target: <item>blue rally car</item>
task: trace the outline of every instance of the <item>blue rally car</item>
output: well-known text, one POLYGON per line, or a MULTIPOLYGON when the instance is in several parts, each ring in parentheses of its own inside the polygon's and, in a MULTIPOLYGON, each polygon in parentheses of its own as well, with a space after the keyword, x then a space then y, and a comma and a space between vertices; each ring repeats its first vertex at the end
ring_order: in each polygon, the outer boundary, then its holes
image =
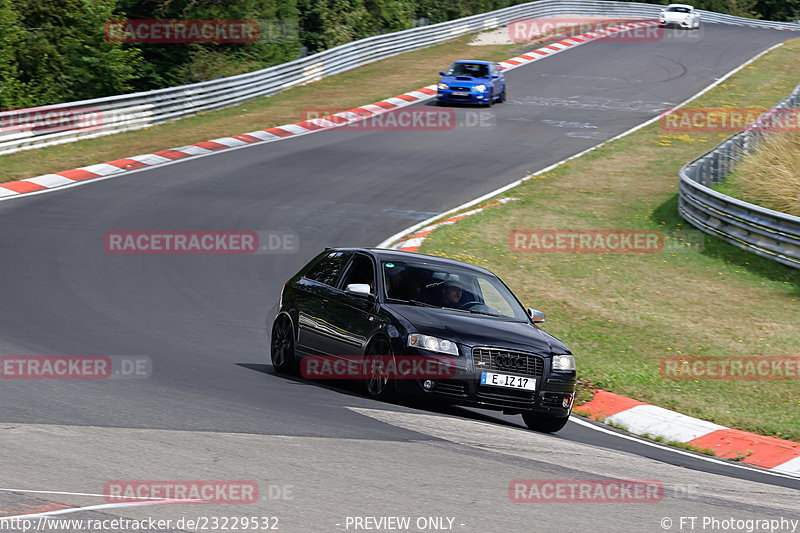
POLYGON ((441 78, 437 86, 437 103, 468 103, 490 105, 495 102, 504 102, 506 98, 506 82, 500 65, 490 61, 470 60, 460 60, 453 63, 446 72, 440 72, 441 78))

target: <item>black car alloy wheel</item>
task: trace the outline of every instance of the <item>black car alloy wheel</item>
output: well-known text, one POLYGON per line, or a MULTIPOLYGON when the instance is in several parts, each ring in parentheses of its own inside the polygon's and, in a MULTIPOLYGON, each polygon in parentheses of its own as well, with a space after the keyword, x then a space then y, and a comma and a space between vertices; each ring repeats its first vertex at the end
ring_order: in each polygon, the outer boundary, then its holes
POLYGON ((293 329, 290 321, 286 316, 281 316, 276 320, 272 330, 271 351, 271 361, 276 371, 283 373, 292 373, 296 372, 296 363, 294 349, 294 340, 293 329))
MULTIPOLYGON (((378 365, 370 364, 367 365, 368 371, 365 381, 365 385, 368 395, 376 399, 386 400, 391 397, 394 390, 394 384, 386 372, 380 373, 378 365)), ((366 351, 365 356, 386 358, 387 360, 391 358, 391 349, 388 342, 382 338, 378 338, 372 342, 366 351)))

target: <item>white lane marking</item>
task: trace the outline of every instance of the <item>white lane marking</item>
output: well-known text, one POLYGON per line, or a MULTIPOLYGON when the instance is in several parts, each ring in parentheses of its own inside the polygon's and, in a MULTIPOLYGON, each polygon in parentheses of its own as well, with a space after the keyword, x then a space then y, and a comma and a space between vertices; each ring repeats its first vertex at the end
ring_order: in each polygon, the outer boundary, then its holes
POLYGON ((782 464, 772 468, 771 471, 800 477, 800 457, 796 457, 782 464))
POLYGON ((105 163, 96 164, 83 167, 79 167, 80 170, 84 170, 98 175, 103 176, 109 175, 124 170, 116 166, 105 163))
POLYGON ((0 488, 0 492, 15 492, 37 494, 46 494, 63 495, 82 496, 122 498, 134 500, 145 500, 149 501, 156 500, 193 501, 201 501, 203 500, 187 499, 176 499, 152 497, 122 496, 110 495, 99 493, 89 493, 66 491, 40 490, 9 488, 0 488))
POLYGON ((152 501, 144 502, 133 502, 95 505, 90 506, 62 509, 37 513, 18 515, 13 515, 0 517, 0 521, 16 519, 28 519, 87 511, 103 509, 131 507, 153 505, 183 503, 194 503, 198 500, 164 500, 152 501))
POLYGON ((727 427, 691 417, 653 405, 638 405, 609 417, 605 420, 624 426, 628 431, 638 435, 649 434, 655 436, 660 436, 668 440, 685 443, 718 430, 727 429, 727 427))
MULTIPOLYGON (((394 411, 347 406, 350 410, 395 426, 470 446, 475 444, 479 447, 485 447, 487 442, 480 440, 488 437, 501 454, 505 448, 511 450, 509 438, 516 443, 526 441, 525 447, 533 446, 537 450, 546 454, 556 450, 566 453, 579 453, 585 456, 587 446, 603 450, 607 460, 605 452, 630 454, 635 457, 670 464, 654 458, 647 458, 627 450, 618 451, 599 445, 559 439, 551 435, 527 430, 517 426, 507 426, 494 422, 474 420, 458 416, 435 414, 417 410, 416 412, 394 411)), ((747 466, 727 460, 695 453, 614 431, 572 415, 569 421, 604 433, 676 454, 712 463, 797 481, 795 477, 747 466)))
MULTIPOLYGON (((389 248, 392 243, 399 240, 406 235, 411 234, 420 228, 431 224, 440 219, 489 199, 517 186, 530 177, 526 176, 475 199, 418 223, 396 233, 376 246, 378 248, 389 248)), ((631 134, 651 124, 660 119, 662 115, 659 115, 614 137, 553 164, 530 175, 535 176, 548 172, 571 160, 582 156, 613 141, 631 134)), ((673 111, 678 109, 709 91, 729 78, 739 71, 769 52, 780 47, 784 43, 779 43, 761 52, 746 62, 732 70, 704 89, 677 105, 673 111)))
POLYGON ((44 187, 57 187, 73 183, 76 181, 56 174, 47 174, 45 175, 41 175, 33 178, 29 178, 24 181, 26 181, 40 185, 44 187))
POLYGON ((314 131, 303 127, 296 124, 287 124, 283 125, 277 126, 279 129, 290 132, 294 134, 302 134, 307 133, 310 131, 314 131))
MULTIPOLYGON (((384 102, 395 105, 401 107, 404 105, 402 104, 409 105, 407 104, 411 103, 404 99, 396 97, 393 97, 385 99, 381 102, 384 102)), ((410 102, 412 103, 416 103, 416 101, 414 102, 410 102)), ((428 97, 427 94, 426 97, 428 97)))
MULTIPOLYGON (((43 517, 46 516, 101 509, 139 506, 165 504, 193 503, 202 502, 202 500, 147 497, 125 497, 126 499, 141 500, 147 500, 139 502, 129 502, 111 503, 80 507, 69 508, 30 514, 5 516, 0 516, 0 521, 14 519, 43 517)), ((111 497, 110 495, 93 493, 72 492, 66 491, 36 490, 9 488, 0 488, 0 492, 13 492, 35 494, 69 495, 74 496, 111 497)))
POLYGON ((275 140, 281 138, 274 134, 262 130, 258 131, 249 132, 243 135, 249 135, 260 139, 266 141, 275 140))
POLYGON ((208 149, 197 146, 191 145, 181 147, 172 149, 170 150, 180 152, 193 156, 208 154, 214 151, 208 149))
MULTIPOLYGON (((172 159, 154 154, 144 154, 142 155, 132 156, 124 159, 130 159, 147 165, 151 165, 167 164, 175 161, 172 159)), ((128 171, 129 173, 134 171, 128 171)))
POLYGON ((746 466, 723 459, 703 455, 664 445, 635 436, 625 434, 610 430, 599 425, 585 421, 573 415, 570 418, 570 422, 574 422, 585 427, 623 439, 633 441, 648 446, 661 449, 661 450, 693 458, 699 460, 718 464, 733 468, 738 468, 753 472, 789 479, 796 480, 797 477, 781 473, 771 470, 760 469, 746 466))
POLYGON ((224 137, 222 138, 213 139, 206 142, 212 142, 224 145, 228 147, 242 146, 252 144, 245 141, 231 137, 224 137))

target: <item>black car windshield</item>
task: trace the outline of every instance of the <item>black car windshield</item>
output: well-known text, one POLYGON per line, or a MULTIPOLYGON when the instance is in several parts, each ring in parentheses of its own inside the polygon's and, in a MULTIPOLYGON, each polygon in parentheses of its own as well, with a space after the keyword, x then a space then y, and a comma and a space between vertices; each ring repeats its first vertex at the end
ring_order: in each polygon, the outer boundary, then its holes
POLYGON ((451 76, 463 76, 480 77, 484 78, 488 77, 488 66, 484 64, 460 63, 454 63, 447 71, 446 75, 451 76))
POLYGON ((680 7, 672 6, 667 9, 667 11, 672 12, 686 13, 690 13, 690 9, 686 7, 680 7))
POLYGON ((391 300, 397 300, 417 305, 451 309, 467 312, 507 318, 523 321, 528 321, 526 312, 504 284, 495 276, 452 266, 410 261, 383 261, 382 266, 384 277, 385 296, 391 300))

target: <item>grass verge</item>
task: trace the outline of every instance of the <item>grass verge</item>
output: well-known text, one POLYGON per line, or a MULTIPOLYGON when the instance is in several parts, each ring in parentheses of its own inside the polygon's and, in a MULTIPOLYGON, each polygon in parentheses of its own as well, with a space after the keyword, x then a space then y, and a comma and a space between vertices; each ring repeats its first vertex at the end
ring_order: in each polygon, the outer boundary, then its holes
POLYGON ((760 206, 796 216, 800 216, 800 132, 783 132, 766 135, 758 145, 755 151, 744 158, 737 166, 734 172, 715 188, 723 193, 760 206))
MULTIPOLYGON (((746 252, 688 228, 677 212, 678 169, 686 162, 708 150, 728 135, 698 132, 668 133, 657 123, 526 182, 503 195, 519 199, 438 229, 424 242, 420 251, 490 267, 510 285, 524 303, 548 312, 547 330, 565 341, 577 356, 580 376, 611 391, 734 428, 800 442, 800 383, 798 379, 762 381, 664 380, 659 371, 659 360, 668 357, 711 356, 721 357, 774 356, 797 357, 800 338, 800 272, 746 252), (664 250, 658 253, 616 254, 514 253, 509 249, 509 234, 514 229, 653 229, 679 238, 666 238, 664 250)), ((789 94, 800 78, 800 40, 794 40, 758 60, 691 104, 691 107, 740 107, 771 106, 789 94)))

